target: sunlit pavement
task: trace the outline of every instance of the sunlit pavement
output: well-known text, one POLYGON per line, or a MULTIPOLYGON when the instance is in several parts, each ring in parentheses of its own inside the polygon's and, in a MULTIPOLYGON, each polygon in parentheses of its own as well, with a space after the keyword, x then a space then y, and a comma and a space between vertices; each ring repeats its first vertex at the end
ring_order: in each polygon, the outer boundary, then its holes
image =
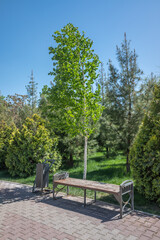
POLYGON ((85 240, 127 240, 160 240, 160 218, 152 216, 139 212, 135 212, 131 215, 126 215, 123 219, 119 219, 119 208, 97 201, 95 205, 90 205, 85 208, 83 206, 83 198, 78 197, 64 196, 60 197, 60 194, 57 200, 53 200, 51 194, 44 195, 36 194, 31 192, 31 187, 19 184, 2 181, 0 181, 0 239, 41 239, 64 240, 74 240, 78 239, 85 240))

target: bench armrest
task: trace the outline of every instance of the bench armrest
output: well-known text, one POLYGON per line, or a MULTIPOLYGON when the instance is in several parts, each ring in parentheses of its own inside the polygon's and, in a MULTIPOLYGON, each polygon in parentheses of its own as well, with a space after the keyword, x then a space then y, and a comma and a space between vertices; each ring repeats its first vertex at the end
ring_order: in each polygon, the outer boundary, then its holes
POLYGON ((59 180, 68 178, 69 177, 69 173, 67 172, 61 172, 54 174, 53 178, 53 182, 55 180, 59 180))
POLYGON ((133 191, 133 181, 131 180, 127 180, 125 181, 120 184, 120 188, 122 195, 126 193, 128 193, 132 191, 133 191))
POLYGON ((122 187, 122 188, 130 185, 133 185, 133 181, 131 180, 127 180, 123 182, 119 185, 122 187))

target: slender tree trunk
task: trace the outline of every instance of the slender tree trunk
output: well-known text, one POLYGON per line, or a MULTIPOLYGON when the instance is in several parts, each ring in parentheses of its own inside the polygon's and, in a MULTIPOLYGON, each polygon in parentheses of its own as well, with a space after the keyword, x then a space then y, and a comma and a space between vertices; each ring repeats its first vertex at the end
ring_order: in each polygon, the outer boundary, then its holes
MULTIPOLYGON (((86 135, 84 138, 84 166, 83 179, 86 180, 87 172, 87 143, 88 139, 86 135)), ((84 89, 86 86, 85 81, 84 70, 84 66, 82 63, 82 69, 83 79, 84 89)), ((84 93, 84 113, 86 113, 86 98, 84 93)), ((86 123, 86 115, 83 120, 84 122, 84 127, 86 123)))
POLYGON ((86 135, 85 137, 84 141, 85 139, 84 148, 84 166, 83 179, 86 180, 87 172, 87 143, 88 139, 86 135))
POLYGON ((128 120, 128 130, 127 145, 127 156, 126 167, 127 173, 130 172, 130 168, 129 157, 129 151, 131 143, 131 126, 132 128, 131 123, 131 97, 129 93, 129 105, 128 120))
POLYGON ((130 168, 129 157, 129 149, 127 149, 127 156, 126 167, 127 173, 130 172, 130 168))
POLYGON ((69 164, 70 167, 73 167, 73 155, 74 154, 70 153, 69 164))
POLYGON ((106 147, 106 154, 107 160, 109 157, 109 149, 107 145, 106 147))

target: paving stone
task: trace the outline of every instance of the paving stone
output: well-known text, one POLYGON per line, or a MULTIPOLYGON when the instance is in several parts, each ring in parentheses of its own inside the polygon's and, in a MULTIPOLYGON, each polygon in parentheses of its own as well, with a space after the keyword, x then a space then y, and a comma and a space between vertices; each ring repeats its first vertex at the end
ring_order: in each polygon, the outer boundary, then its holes
POLYGON ((85 208, 82 207, 83 202, 83 198, 79 197, 67 196, 61 193, 62 197, 53 202, 52 195, 45 195, 33 194, 30 187, 24 185, 11 183, 3 181, 0 181, 0 194, 2 203, 0 205, 0 240, 7 239, 14 240, 48 240, 125 240, 160 240, 160 219, 154 216, 153 217, 144 213, 136 212, 126 216, 122 219, 119 219, 119 208, 99 201, 96 204, 88 206, 85 208))

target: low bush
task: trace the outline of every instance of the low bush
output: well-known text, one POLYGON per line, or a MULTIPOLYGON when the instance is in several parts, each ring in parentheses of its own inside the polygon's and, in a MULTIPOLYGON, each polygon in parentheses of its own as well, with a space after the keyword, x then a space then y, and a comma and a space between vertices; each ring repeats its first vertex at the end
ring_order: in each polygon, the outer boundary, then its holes
POLYGON ((60 157, 56 149, 57 142, 57 138, 53 136, 53 132, 51 138, 50 132, 45 126, 45 121, 40 118, 37 114, 34 114, 32 118, 27 118, 21 129, 16 129, 9 142, 8 152, 7 157, 5 162, 10 174, 13 176, 17 176, 24 177, 32 175, 35 169, 37 163, 43 161, 47 158, 57 158, 56 163, 54 166, 56 169, 60 167, 61 163, 60 157))
POLYGON ((7 123, 6 122, 2 120, 0 123, 0 169, 2 169, 6 168, 5 163, 6 158, 7 156, 7 152, 9 144, 9 139, 10 141, 11 136, 15 129, 15 126, 13 125, 7 125, 7 123))

